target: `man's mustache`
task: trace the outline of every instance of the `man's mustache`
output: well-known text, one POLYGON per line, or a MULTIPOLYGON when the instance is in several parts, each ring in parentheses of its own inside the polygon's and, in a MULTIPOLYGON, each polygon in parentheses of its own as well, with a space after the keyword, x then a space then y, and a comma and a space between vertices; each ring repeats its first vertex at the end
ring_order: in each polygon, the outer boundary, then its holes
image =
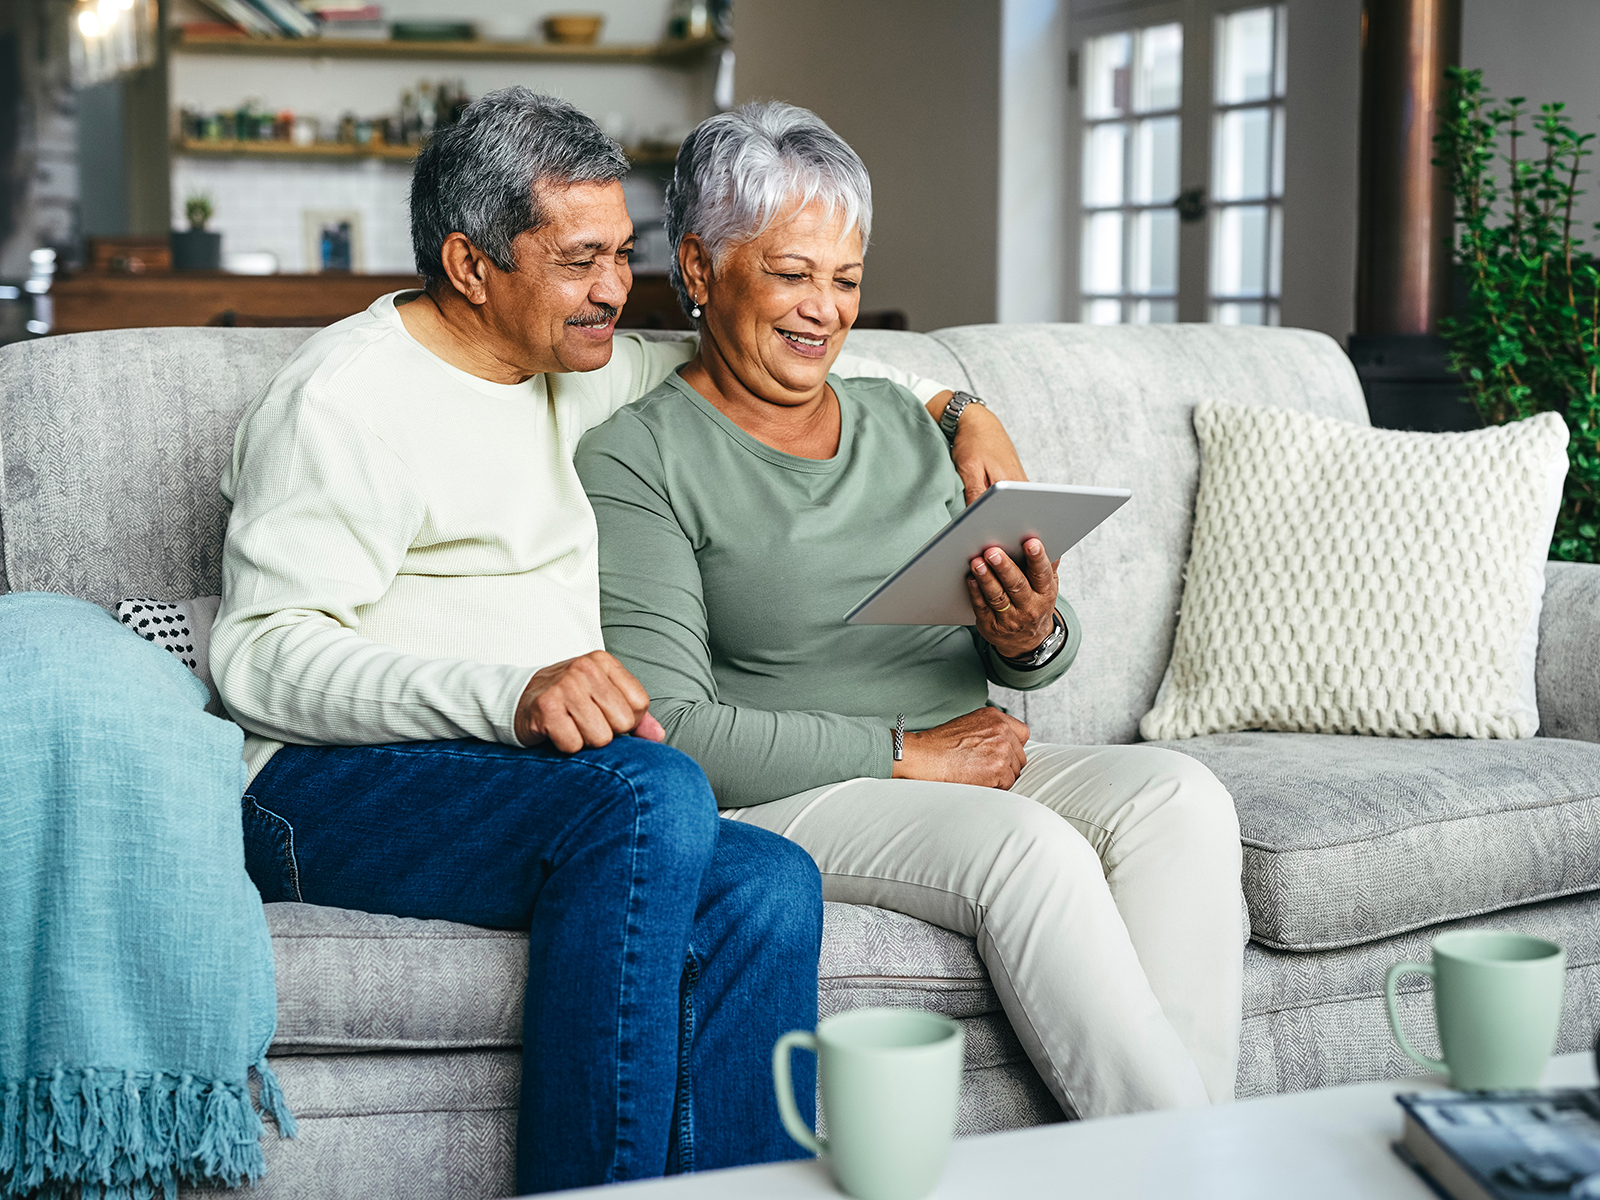
POLYGON ((619 307, 602 304, 587 312, 573 315, 566 320, 567 325, 595 325, 608 322, 615 318, 620 311, 619 307))

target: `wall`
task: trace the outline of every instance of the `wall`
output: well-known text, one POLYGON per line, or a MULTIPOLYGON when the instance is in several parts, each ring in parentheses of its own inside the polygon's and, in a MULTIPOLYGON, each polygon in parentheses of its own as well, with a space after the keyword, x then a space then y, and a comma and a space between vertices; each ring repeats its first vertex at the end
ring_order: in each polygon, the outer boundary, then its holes
POLYGON ((28 275, 30 252, 49 245, 65 250, 76 235, 78 176, 74 97, 69 83, 65 33, 65 5, 59 0, 0 0, 0 279, 18 279, 28 275))
POLYGON ((994 321, 997 313, 1001 4, 996 0, 815 0, 801 8, 776 0, 741 0, 736 9, 737 99, 782 99, 814 110, 857 150, 873 176, 874 226, 864 285, 864 307, 903 309, 915 330, 994 321))
POLYGON ((1321 331, 1343 343, 1354 328, 1357 227, 1358 152, 1360 97, 1360 0, 1287 0, 1287 59, 1282 324, 1321 331))
MULTIPOLYGON (((582 64, 497 61, 364 60, 178 53, 171 56, 170 89, 172 108, 190 106, 205 111, 232 111, 248 98, 256 109, 314 117, 330 129, 346 111, 365 118, 395 111, 402 89, 415 89, 420 80, 458 80, 471 98, 517 83, 568 99, 626 142, 648 138, 675 141, 711 111, 712 65, 689 69, 650 64, 582 64)), ((269 251, 285 272, 306 270, 305 227, 307 212, 354 211, 360 215, 362 270, 406 273, 413 269, 408 224, 409 164, 391 161, 325 162, 191 157, 179 153, 171 158, 170 221, 182 228, 184 199, 199 191, 211 196, 217 213, 210 226, 224 234, 224 252, 269 251)), ((512 0, 472 0, 450 10, 451 18, 475 20, 483 37, 540 40, 539 22, 547 12, 571 11, 571 3, 512 0)), ((606 15, 602 42, 652 43, 664 36, 671 0, 587 0, 582 7, 606 15)), ((661 172, 641 168, 627 183, 630 211, 641 225, 659 219, 661 172)), ((386 20, 437 18, 442 10, 435 0, 385 0, 386 20)))
POLYGON ((1067 235, 1071 220, 1066 154, 1071 101, 1067 77, 1067 0, 1003 0, 1000 96, 1000 160, 997 289, 997 320, 1004 322, 1050 322, 1076 318, 1076 292, 1067 274, 1067 235))
MULTIPOLYGON (((1600 132, 1600 73, 1596 69, 1596 52, 1600 47, 1600 4, 1593 0, 1463 0, 1463 66, 1483 68, 1486 87, 1495 98, 1526 97, 1527 107, 1536 114, 1540 103, 1562 102, 1579 132, 1600 132)), ((1588 190, 1575 207, 1575 226, 1589 233, 1590 249, 1596 248, 1592 225, 1600 219, 1600 184, 1597 180, 1597 158, 1588 159, 1589 175, 1580 184, 1588 190)))

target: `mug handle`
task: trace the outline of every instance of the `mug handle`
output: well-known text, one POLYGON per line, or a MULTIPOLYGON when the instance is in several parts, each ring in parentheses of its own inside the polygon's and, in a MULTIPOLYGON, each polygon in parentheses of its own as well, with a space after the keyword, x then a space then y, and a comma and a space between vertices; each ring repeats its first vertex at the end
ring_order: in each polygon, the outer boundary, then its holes
POLYGON ((1447 1074, 1449 1069, 1446 1063, 1419 1053, 1408 1042, 1401 1028, 1397 1007, 1397 985, 1400 978, 1407 974, 1424 974, 1437 980, 1433 965, 1413 962, 1400 962, 1391 967, 1387 973, 1385 991, 1391 1029, 1403 1052, 1414 1061, 1438 1073, 1447 1074))
POLYGON ((810 1050, 814 1055, 817 1051, 817 1040, 812 1033, 805 1031, 791 1031, 780 1037, 773 1050, 773 1072, 777 1102, 783 1125, 790 1136, 803 1147, 818 1155, 826 1154, 826 1142, 817 1138, 800 1114, 794 1098, 791 1070, 791 1053, 797 1048, 810 1050))

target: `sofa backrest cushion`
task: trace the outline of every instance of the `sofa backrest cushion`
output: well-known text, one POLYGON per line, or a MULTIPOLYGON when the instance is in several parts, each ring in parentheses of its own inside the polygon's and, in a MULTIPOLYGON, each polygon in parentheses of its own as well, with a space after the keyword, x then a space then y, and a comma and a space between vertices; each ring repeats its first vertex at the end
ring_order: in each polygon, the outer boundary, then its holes
POLYGON ((1083 621, 1084 637, 1076 662, 1063 680, 1011 707, 1039 739, 1072 745, 1136 741, 1138 720, 1151 706, 1171 652, 1201 464, 1191 417, 1196 403, 1207 399, 1290 408, 1368 425, 1364 396, 1348 357, 1330 337, 1306 331, 1193 324, 1143 327, 1060 324, 962 327, 933 334, 963 366, 974 393, 990 401, 1012 435, 1030 477, 1042 482, 1129 487, 1132 500, 1061 560, 1061 588, 1083 621))
POLYGON ((61 591, 110 608, 122 597, 177 599, 219 593, 222 533, 227 515, 218 485, 241 411, 313 329, 151 328, 86 333, 12 344, 0 351, 0 522, 6 580, 11 590, 61 591))
MULTIPOLYGON (((1065 324, 966 327, 925 334, 863 330, 851 336, 849 349, 981 395, 1004 420, 1032 478, 1043 481, 1131 487, 1134 499, 1062 561, 1062 587, 1085 622, 1085 644, 1065 680, 1038 694, 1005 699, 1042 740, 1086 743, 1132 740, 1156 690, 1171 649, 1200 465, 1191 412, 1201 399, 1283 406, 1366 424, 1363 397, 1350 362, 1332 339, 1304 331, 1206 326, 1108 327, 1065 324)), ((217 593, 226 511, 217 487, 239 413, 313 329, 163 328, 67 335, 7 346, 0 356, 0 589, 63 591, 109 607, 130 596, 180 599, 217 593)))

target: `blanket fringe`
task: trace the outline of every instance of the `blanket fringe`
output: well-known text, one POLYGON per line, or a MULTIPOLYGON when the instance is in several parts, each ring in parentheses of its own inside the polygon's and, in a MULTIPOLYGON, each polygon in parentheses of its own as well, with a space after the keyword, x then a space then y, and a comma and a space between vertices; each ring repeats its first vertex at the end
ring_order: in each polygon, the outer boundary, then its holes
MULTIPOLYGON (((266 1171, 259 1139, 265 1129, 246 1084, 163 1073, 58 1068, 26 1079, 0 1079, 0 1200, 176 1200, 178 1184, 233 1187, 260 1179, 266 1171)), ((296 1126, 279 1085, 264 1058, 254 1066, 260 1078, 260 1109, 276 1123, 280 1137, 294 1137, 296 1126)))

